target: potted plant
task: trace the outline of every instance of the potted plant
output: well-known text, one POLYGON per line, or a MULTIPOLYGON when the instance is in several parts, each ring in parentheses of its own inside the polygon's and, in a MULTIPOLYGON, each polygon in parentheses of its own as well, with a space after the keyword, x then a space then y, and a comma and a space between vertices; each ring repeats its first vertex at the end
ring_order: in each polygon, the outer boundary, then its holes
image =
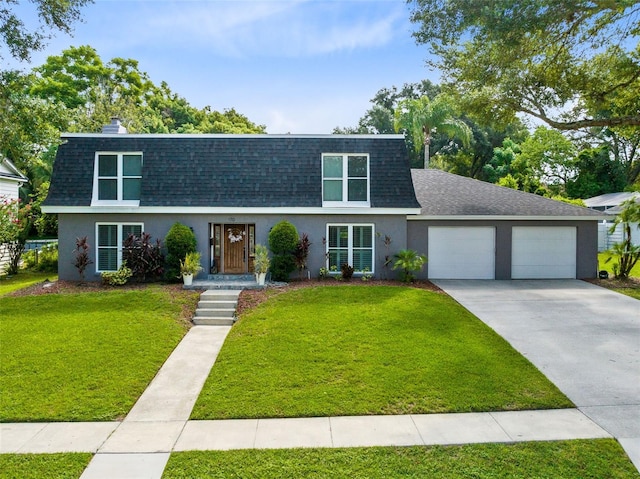
POLYGON ((254 253, 255 251, 254 262, 254 272, 256 276, 256 280, 259 285, 265 285, 266 274, 269 268, 270 264, 270 260, 268 256, 268 249, 265 245, 257 244, 256 243, 254 253))
POLYGON ((185 259, 180 261, 180 272, 183 279, 184 285, 188 286, 192 284, 193 276, 202 270, 201 266, 200 261, 201 256, 199 252, 189 252, 185 257, 185 259))

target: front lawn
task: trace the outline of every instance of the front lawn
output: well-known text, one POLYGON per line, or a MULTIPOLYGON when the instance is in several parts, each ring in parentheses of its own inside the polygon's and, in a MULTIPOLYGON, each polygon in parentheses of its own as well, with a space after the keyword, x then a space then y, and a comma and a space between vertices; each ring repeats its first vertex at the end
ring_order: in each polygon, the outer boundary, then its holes
POLYGON ((572 407, 572 403, 531 364, 489 328, 446 295, 410 287, 345 285, 307 288, 282 293, 243 314, 228 336, 192 413, 192 419, 297 417, 483 411, 572 407))
POLYGON ((149 286, 141 289, 123 290, 100 290, 96 292, 72 294, 50 294, 16 297, 4 296, 0 301, 0 421, 104 421, 122 418, 130 409, 186 332, 186 322, 182 321, 183 309, 195 306, 198 293, 183 291, 176 287, 149 286))
POLYGON ((260 450, 244 450, 213 452, 188 452, 172 454, 163 475, 163 479, 194 478, 312 478, 413 478, 448 479, 452 478, 503 479, 523 478, 532 479, 560 478, 567 479, 636 478, 640 477, 620 446, 614 439, 507 444, 483 444, 456 446, 381 448, 260 450))
POLYGON ((46 280, 53 281, 57 280, 57 274, 55 273, 37 272, 25 270, 21 270, 18 274, 10 277, 5 275, 0 275, 0 296, 7 294, 46 280))
POLYGON ((40 479, 44 478, 67 479, 76 479, 80 477, 92 458, 92 454, 88 453, 62 453, 60 454, 0 454, 0 479, 40 479))

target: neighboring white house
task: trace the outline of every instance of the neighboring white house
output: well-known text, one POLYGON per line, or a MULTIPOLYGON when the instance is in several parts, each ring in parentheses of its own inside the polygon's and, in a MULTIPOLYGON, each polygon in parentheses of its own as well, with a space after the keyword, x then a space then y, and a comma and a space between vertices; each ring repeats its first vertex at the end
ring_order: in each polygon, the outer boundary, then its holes
MULTIPOLYGON (((8 159, 0 156, 0 201, 11 200, 19 198, 19 189, 22 184, 28 181, 27 177, 8 159)), ((0 245, 0 272, 3 271, 6 262, 4 245, 0 245)))
POLYGON ((5 199, 17 199, 19 188, 22 184, 28 181, 27 177, 9 160, 0 155, 0 198, 5 199))
MULTIPOLYGON (((609 231, 613 224, 615 216, 621 211, 620 205, 624 202, 633 199, 640 202, 640 192, 619 192, 601 195, 584 200, 586 206, 592 209, 603 212, 608 215, 611 215, 611 219, 600 223, 598 229, 598 251, 605 251, 611 248, 615 244, 624 241, 624 235, 622 225, 618 225, 613 233, 609 231)), ((632 229, 632 242, 637 245, 640 245, 640 229, 635 225, 632 229)))

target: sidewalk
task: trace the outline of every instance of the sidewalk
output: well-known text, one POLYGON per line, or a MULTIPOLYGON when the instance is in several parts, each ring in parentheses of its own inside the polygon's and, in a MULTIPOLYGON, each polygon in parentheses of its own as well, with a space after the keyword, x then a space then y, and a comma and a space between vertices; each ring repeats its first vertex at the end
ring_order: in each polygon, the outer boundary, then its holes
POLYGON ((189 421, 189 415, 230 328, 226 326, 195 326, 189 331, 123 422, 76 423, 0 423, 0 453, 90 452, 95 454, 81 479, 141 478, 160 479, 172 451, 203 450, 262 449, 304 447, 355 447, 378 446, 439 445, 471 443, 538 441, 612 437, 578 409, 451 414, 304 418, 189 421))

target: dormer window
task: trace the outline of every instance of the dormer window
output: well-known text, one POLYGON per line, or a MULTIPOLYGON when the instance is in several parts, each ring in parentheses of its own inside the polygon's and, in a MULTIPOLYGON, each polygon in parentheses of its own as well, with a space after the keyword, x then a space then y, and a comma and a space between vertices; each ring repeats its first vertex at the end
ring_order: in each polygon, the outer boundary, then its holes
POLYGON ((130 206, 135 206, 139 205, 141 186, 143 157, 141 152, 128 152, 124 153, 108 152, 100 152, 96 154, 95 163, 94 188, 92 205, 119 204, 130 206))
POLYGON ((369 206, 369 154, 322 154, 323 191, 323 206, 369 206))

